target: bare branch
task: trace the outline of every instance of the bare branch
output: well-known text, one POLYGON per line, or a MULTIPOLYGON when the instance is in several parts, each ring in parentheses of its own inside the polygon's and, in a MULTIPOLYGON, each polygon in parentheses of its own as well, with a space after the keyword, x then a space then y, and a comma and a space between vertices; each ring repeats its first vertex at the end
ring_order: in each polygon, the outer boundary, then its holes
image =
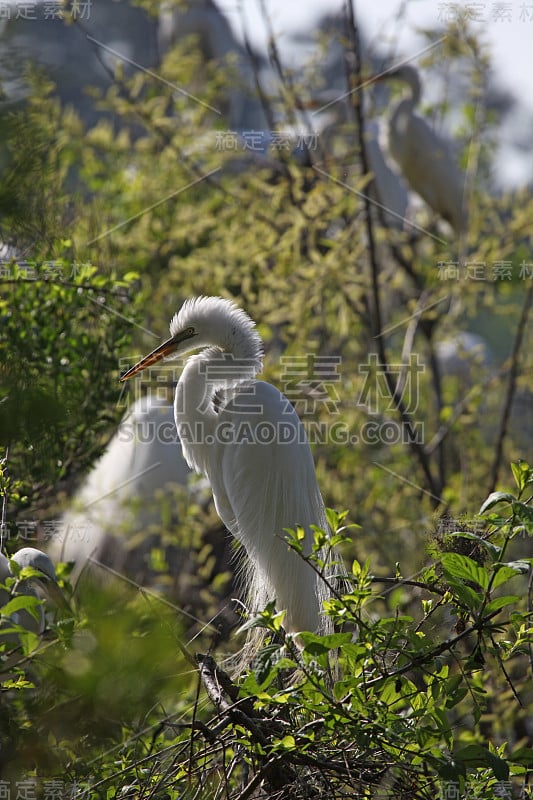
POLYGON ((533 297, 533 282, 527 291, 513 346, 507 391, 497 440, 496 449, 488 492, 489 493, 494 492, 497 482, 502 458, 503 448, 508 429, 512 406, 516 391, 516 386, 518 375, 520 353, 533 297))
MULTIPOLYGON (((388 361, 382 329, 382 322, 379 278, 380 274, 371 211, 371 203, 367 191, 364 196, 365 226, 369 249, 373 306, 371 325, 380 361, 384 369, 386 383, 394 404, 406 429, 411 449, 416 456, 422 469, 435 506, 439 505, 442 488, 441 482, 433 476, 429 459, 422 445, 417 441, 415 428, 411 416, 406 410, 399 387, 395 382, 391 371, 388 367, 388 361)), ((362 71, 359 36, 353 4, 353 0, 347 2, 349 33, 352 45, 352 52, 346 55, 346 66, 350 86, 362 86, 362 71)), ((352 91, 350 94, 356 119, 362 171, 366 175, 371 173, 365 146, 363 95, 363 91, 352 91)))

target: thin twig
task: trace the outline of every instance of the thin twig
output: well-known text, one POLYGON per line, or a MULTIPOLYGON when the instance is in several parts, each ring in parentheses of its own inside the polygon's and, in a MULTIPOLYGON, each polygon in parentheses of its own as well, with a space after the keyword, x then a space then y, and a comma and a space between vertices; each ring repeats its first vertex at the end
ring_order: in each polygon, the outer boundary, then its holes
POLYGON ((417 306, 407 326, 402 347, 401 360, 401 365, 397 383, 397 388, 400 395, 403 395, 407 377, 410 360, 419 323, 426 306, 429 295, 429 291, 423 290, 420 295, 417 302, 417 306))
MULTIPOLYGON (((442 390, 442 382, 441 369, 434 346, 432 332, 434 330, 433 326, 429 329, 425 330, 426 339, 429 350, 429 358, 433 381, 433 387, 435 395, 437 423, 441 421, 444 404, 442 390)), ((442 442, 437 451, 437 464, 439 472, 439 479, 441 487, 444 487, 446 483, 446 472, 445 449, 442 442)))
POLYGON ((492 632, 489 632, 490 639, 494 649, 494 653, 498 662, 498 664, 504 676, 506 681, 512 692, 514 696, 521 708, 524 708, 524 705, 521 700, 516 690, 511 678, 506 669, 500 654, 500 649, 498 645, 493 636, 492 632))
POLYGON ((3 484, 4 482, 2 505, 2 509, 0 525, 0 553, 3 553, 4 543, 4 535, 6 530, 7 510, 7 499, 8 495, 7 488, 7 467, 9 455, 9 446, 6 446, 5 456, 3 460, 3 484))
POLYGON ((192 777, 194 750, 194 726, 197 721, 198 705, 199 705, 201 685, 202 684, 201 675, 199 672, 197 683, 193 708, 192 721, 192 726, 190 740, 188 767, 189 781, 192 777))
POLYGON ((519 368, 519 361, 523 338, 526 327, 533 296, 533 282, 527 291, 513 346, 507 391, 497 440, 496 449, 488 492, 489 494, 494 491, 497 483, 502 456, 504 443, 508 430, 509 422, 516 390, 516 386, 519 368))
MULTIPOLYGON (((366 683, 366 687, 372 687, 386 680, 399 677, 404 674, 416 668, 419 668, 429 661, 433 661, 436 657, 448 651, 451 651, 456 644, 479 629, 480 623, 476 622, 451 639, 443 642, 437 647, 430 649, 414 658, 408 663, 394 671, 372 679, 366 683)), ((501 612, 497 610, 482 619, 483 624, 501 612)))
MULTIPOLYGON (((263 18, 268 34, 268 47, 270 59, 288 99, 294 103, 294 106, 301 114, 309 131, 313 130, 312 129, 307 109, 297 92, 294 83, 292 79, 283 66, 281 57, 272 25, 271 19, 266 6, 265 0, 260 0, 260 5, 263 18)), ((292 107, 289 104, 289 111, 292 115, 292 120, 296 125, 299 120, 292 107)), ((320 141, 317 139, 318 149, 321 158, 323 161, 325 155, 320 141)), ((310 162, 311 162, 310 151, 304 140, 304 145, 310 162)))
MULTIPOLYGON (((532 601, 533 593, 533 570, 531 568, 528 581, 527 604, 527 611, 529 616, 533 610, 533 605, 532 601)), ((528 649, 530 668, 533 675, 533 646, 530 638, 528 638, 528 649)))
MULTIPOLYGON (((268 35, 268 47, 270 59, 279 79, 281 86, 284 90, 287 98, 284 109, 296 124, 298 120, 291 103, 304 114, 306 113, 302 102, 297 93, 290 77, 284 69, 269 15, 264 0, 260 0, 260 7, 268 35)), ((279 154, 279 162, 282 166, 284 176, 287 182, 287 187, 291 203, 301 214, 309 224, 311 221, 305 206, 305 194, 299 191, 296 185, 296 179, 288 163, 289 156, 281 150, 279 154)), ((255 75, 256 86, 263 106, 268 105, 257 75, 255 75)), ((273 131, 275 127, 275 122, 272 114, 270 113, 268 121, 273 131)), ((304 137, 304 146, 309 153, 304 137)), ((317 178, 313 173, 312 180, 317 178)), ((308 120, 305 120, 309 127, 308 120)))
POLYGON ((369 579, 371 583, 383 583, 387 585, 391 585, 400 586, 404 585, 422 589, 432 593, 434 593, 444 597, 447 592, 447 590, 439 588, 434 582, 430 584, 420 581, 412 580, 410 579, 386 577, 372 576, 369 579))
MULTIPOLYGON (((234 723, 245 727, 250 733, 257 744, 261 745, 262 749, 266 751, 273 737, 277 737, 284 731, 277 720, 258 718, 251 698, 239 697, 239 690, 228 675, 219 667, 211 656, 199 654, 197 658, 200 668, 200 673, 202 681, 209 697, 214 706, 234 723), (226 695, 230 697, 231 703, 226 699, 226 695)), ((274 789, 278 789, 295 781, 297 776, 293 767, 288 763, 283 755, 276 754, 272 757, 261 759, 262 763, 258 774, 274 789)))

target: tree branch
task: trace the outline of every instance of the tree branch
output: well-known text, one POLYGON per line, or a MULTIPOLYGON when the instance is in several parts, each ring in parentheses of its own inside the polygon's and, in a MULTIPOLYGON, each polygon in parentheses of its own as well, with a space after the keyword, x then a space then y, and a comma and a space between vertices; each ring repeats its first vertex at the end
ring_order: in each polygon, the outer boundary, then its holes
MULTIPOLYGON (((369 249, 373 306, 373 314, 371 322, 372 334, 385 375, 385 379, 393 402, 407 431, 410 447, 417 458, 426 480, 427 485, 435 507, 439 505, 442 488, 440 481, 433 476, 429 459, 422 445, 417 441, 415 428, 411 416, 407 411, 400 392, 389 367, 382 330, 382 323, 379 278, 379 267, 371 211, 371 204, 368 191, 364 193, 365 225, 369 249)), ((371 174, 364 139, 364 124, 363 93, 356 88, 362 86, 362 71, 359 36, 353 4, 353 0, 348 0, 347 4, 349 29, 349 33, 352 44, 353 65, 346 53, 346 67, 351 90, 350 95, 356 120, 362 170, 364 175, 371 174)))
POLYGON ((494 491, 497 483, 502 456, 504 443, 507 434, 512 408, 513 401, 516 393, 516 385, 519 368, 519 362, 520 352, 533 297, 533 282, 527 291, 512 350, 509 377, 505 401, 501 419, 494 460, 491 472, 491 478, 488 491, 489 494, 494 491))

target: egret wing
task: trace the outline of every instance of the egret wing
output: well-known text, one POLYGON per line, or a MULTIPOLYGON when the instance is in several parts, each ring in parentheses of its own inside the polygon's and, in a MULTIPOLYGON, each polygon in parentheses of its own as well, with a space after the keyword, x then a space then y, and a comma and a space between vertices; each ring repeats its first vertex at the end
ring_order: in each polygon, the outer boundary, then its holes
POLYGON ((285 621, 290 630, 317 629, 319 622, 319 605, 316 574, 300 555, 290 550, 284 539, 284 529, 300 526, 307 530, 312 525, 326 526, 324 507, 317 484, 311 452, 302 424, 289 402, 276 388, 264 382, 253 382, 253 391, 238 392, 221 412, 217 437, 221 455, 217 467, 210 476, 218 512, 235 537, 239 540, 258 569, 254 590, 261 601, 276 598, 278 607, 292 609, 291 618, 285 621))

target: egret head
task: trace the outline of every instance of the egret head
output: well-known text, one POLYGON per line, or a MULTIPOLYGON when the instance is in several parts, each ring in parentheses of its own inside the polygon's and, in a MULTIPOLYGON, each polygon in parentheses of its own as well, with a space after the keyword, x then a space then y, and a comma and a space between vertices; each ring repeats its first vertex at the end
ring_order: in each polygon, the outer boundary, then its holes
POLYGON ((256 364, 255 372, 259 369, 262 356, 262 342, 255 328, 255 324, 246 313, 231 301, 218 297, 201 297, 187 299, 179 311, 172 319, 170 325, 170 338, 142 359, 123 375, 119 380, 124 381, 139 372, 165 358, 172 357, 179 357, 191 351, 213 346, 225 352, 233 354, 236 358, 250 360, 256 364))

